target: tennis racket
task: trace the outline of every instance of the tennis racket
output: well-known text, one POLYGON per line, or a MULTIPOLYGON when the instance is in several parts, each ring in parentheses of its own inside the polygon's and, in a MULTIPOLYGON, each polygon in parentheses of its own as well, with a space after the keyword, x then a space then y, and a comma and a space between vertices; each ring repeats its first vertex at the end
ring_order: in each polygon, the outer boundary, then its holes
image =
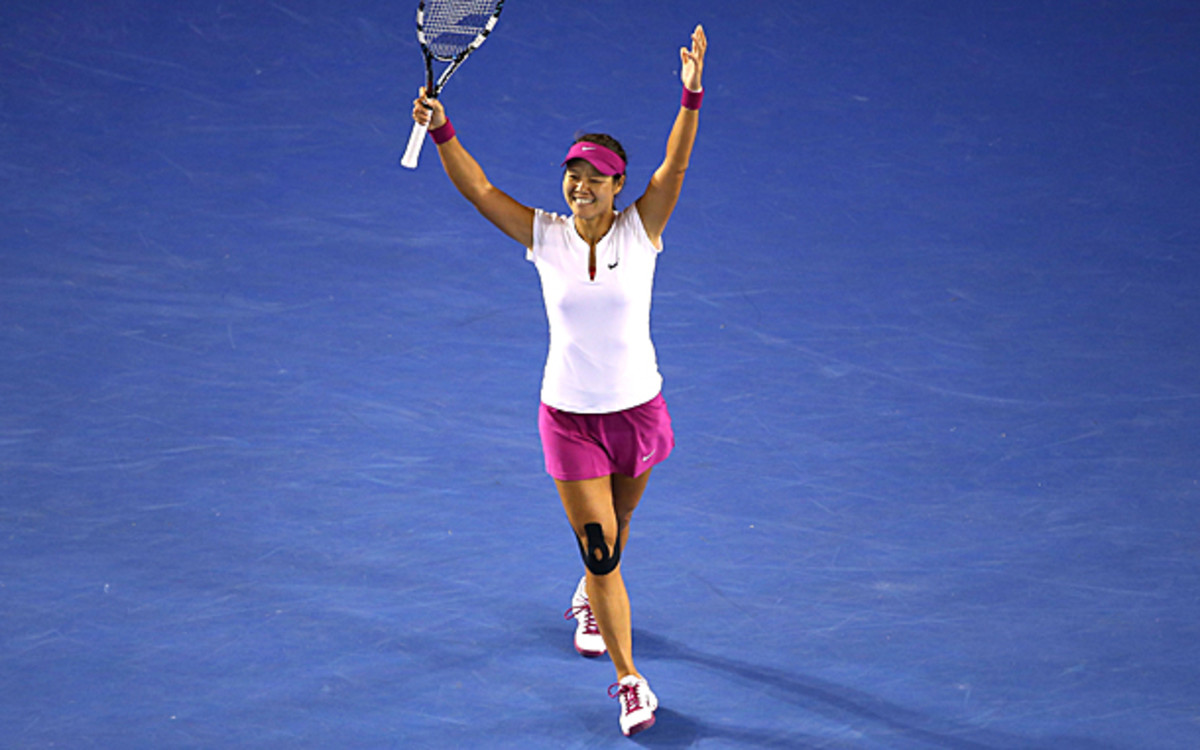
MULTIPOLYGON (((481 46, 495 26, 504 4, 504 0, 421 0, 417 12, 417 35, 425 61, 426 71, 426 95, 433 99, 437 97, 449 79, 470 54, 481 46), (435 82, 434 60, 447 64, 435 82)), ((401 165, 412 170, 416 167, 428 127, 414 122, 407 148, 401 160, 401 165)))

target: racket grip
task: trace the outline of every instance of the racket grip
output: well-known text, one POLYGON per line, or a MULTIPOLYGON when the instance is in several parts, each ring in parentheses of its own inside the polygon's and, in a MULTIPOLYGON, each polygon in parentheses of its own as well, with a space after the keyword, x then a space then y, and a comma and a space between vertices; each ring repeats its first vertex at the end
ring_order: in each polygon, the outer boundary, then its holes
POLYGON ((404 155, 401 160, 401 165, 406 168, 413 169, 417 167, 420 154, 427 131, 427 125, 423 125, 415 121, 413 127, 404 155))

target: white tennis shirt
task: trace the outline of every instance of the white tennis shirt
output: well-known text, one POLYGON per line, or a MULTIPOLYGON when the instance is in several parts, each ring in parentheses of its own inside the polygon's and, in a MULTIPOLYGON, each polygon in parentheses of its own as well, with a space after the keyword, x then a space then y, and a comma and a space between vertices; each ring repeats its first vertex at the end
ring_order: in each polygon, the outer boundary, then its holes
POLYGON ((658 395, 663 384, 650 331, 650 309, 658 249, 651 243, 634 204, 617 214, 614 225, 596 247, 596 280, 589 279, 589 244, 575 230, 573 218, 539 210, 535 211, 533 248, 527 248, 526 258, 535 264, 541 280, 550 338, 541 392, 542 401, 553 408, 576 413, 611 413, 643 404, 658 395))

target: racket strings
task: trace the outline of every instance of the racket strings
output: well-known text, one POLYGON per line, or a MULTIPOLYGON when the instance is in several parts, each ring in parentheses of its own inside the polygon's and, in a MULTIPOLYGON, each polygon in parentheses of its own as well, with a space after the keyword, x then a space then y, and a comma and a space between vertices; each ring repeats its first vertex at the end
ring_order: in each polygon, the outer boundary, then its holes
POLYGON ((497 0, 426 0, 421 29, 426 45, 434 57, 443 60, 452 60, 472 45, 478 36, 487 29, 501 2, 497 0))

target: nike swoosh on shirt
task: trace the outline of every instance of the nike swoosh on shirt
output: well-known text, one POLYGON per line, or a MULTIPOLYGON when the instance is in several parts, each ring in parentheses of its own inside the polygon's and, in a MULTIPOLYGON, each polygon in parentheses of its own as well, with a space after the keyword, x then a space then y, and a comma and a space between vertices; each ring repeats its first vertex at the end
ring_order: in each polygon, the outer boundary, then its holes
POLYGON ((656 454, 657 450, 658 449, 656 449, 640 459, 644 462, 645 462, 649 460, 656 454))

